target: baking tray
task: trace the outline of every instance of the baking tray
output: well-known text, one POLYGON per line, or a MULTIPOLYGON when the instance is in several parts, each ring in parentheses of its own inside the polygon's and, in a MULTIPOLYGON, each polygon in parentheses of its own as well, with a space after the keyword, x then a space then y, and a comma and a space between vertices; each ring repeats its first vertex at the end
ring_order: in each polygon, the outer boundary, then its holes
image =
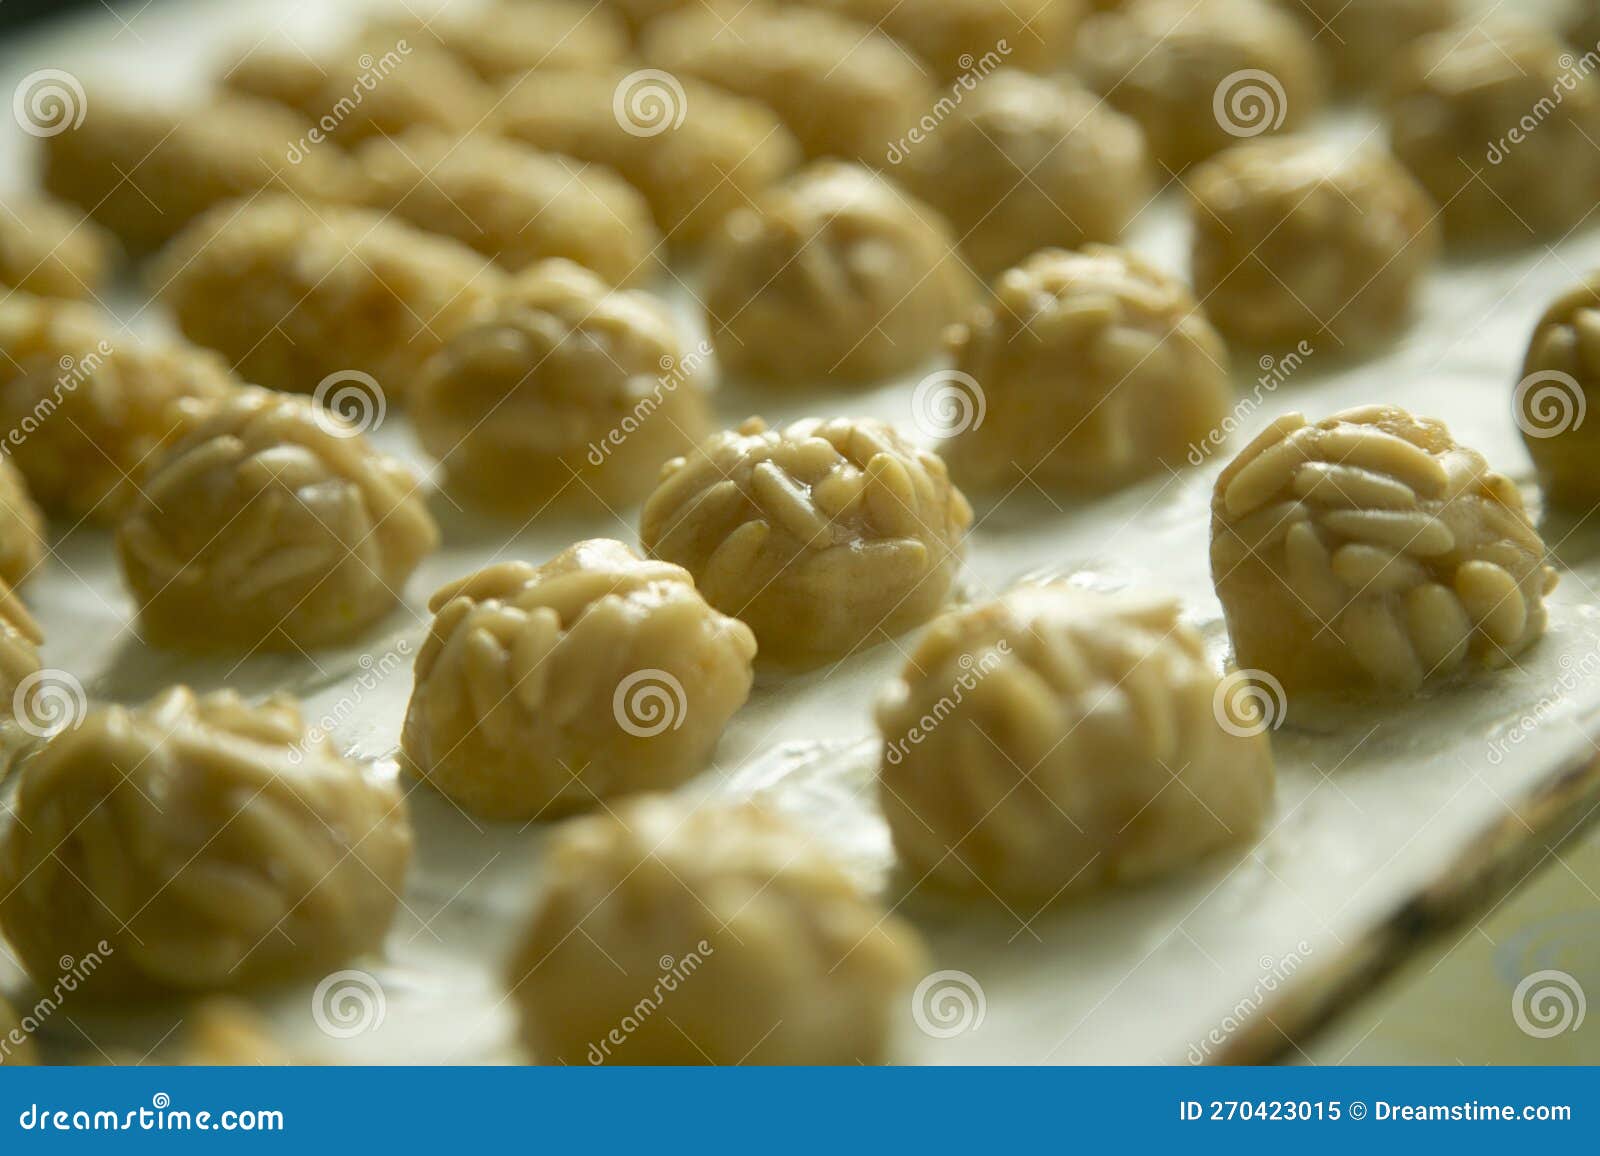
MULTIPOLYGON (((907 637, 802 677, 761 676, 705 774, 682 790, 690 796, 757 797, 792 816, 927 935, 938 972, 896 1015, 895 1061, 911 1063, 1244 1062, 1292 1056, 1306 1035, 1434 932, 1493 902, 1593 815, 1600 800, 1600 523, 1549 517, 1542 524, 1561 572, 1547 638, 1506 672, 1388 709, 1284 726, 1272 736, 1280 780, 1276 807, 1261 838, 1152 885, 1109 891, 1048 914, 904 898, 894 889, 887 832, 873 804, 872 696, 904 659, 907 637)), ((1177 594, 1221 670, 1227 640, 1208 575, 1208 499, 1214 476, 1231 452, 1276 415, 1296 408, 1314 416, 1381 399, 1439 418, 1541 502, 1509 411, 1509 396, 1533 322, 1550 296, 1600 263, 1600 235, 1583 232, 1497 260, 1450 261, 1428 281, 1418 321, 1395 346, 1357 363, 1326 349, 1239 361, 1241 433, 1205 463, 1085 504, 1060 503, 1027 485, 978 510, 960 595, 981 600, 1026 577, 1057 576, 1094 589, 1161 588, 1177 594)), ((418 856, 383 959, 356 961, 371 1011, 328 1032, 330 990, 310 984, 256 996, 276 1038, 300 1055, 327 1063, 514 1061, 514 1021, 500 978, 503 961, 539 891, 545 827, 478 824, 426 789, 411 789, 418 856)), ((93 700, 138 701, 169 683, 295 693, 350 754, 391 768, 431 589, 494 559, 544 560, 580 536, 635 538, 634 510, 578 522, 545 515, 520 526, 478 518, 434 497, 445 545, 411 582, 409 602, 356 646, 314 655, 195 660, 141 646, 104 531, 81 527, 55 540, 53 558, 25 593, 47 633, 45 664, 75 672, 93 700)), ((359 6, 163 0, 124 18, 106 9, 0 45, 0 93, 42 67, 203 99, 201 81, 222 52, 275 30, 314 46, 359 6)), ((143 1057, 180 1027, 187 1010, 176 1005, 111 1017, 71 1007, 47 1021, 43 1041, 55 1059, 143 1057)), ((915 431, 915 376, 863 392, 766 395, 724 385, 714 403, 728 423, 757 412, 771 420, 839 413, 878 416, 915 431)), ((1140 217, 1128 244, 1181 273, 1187 232, 1176 179, 1140 217)), ((0 191, 15 193, 31 183, 31 141, 8 121, 0 132, 0 191)), ((130 284, 107 300, 133 332, 160 333, 168 323, 130 284)), ((392 410, 374 439, 388 450, 422 463, 403 416, 392 410)), ((1378 133, 1367 113, 1345 110, 1317 129, 1352 143, 1378 133)), ((666 280, 691 346, 705 335, 686 289, 666 280)), ((0 990, 31 1003, 16 963, 0 950, 0 990)))

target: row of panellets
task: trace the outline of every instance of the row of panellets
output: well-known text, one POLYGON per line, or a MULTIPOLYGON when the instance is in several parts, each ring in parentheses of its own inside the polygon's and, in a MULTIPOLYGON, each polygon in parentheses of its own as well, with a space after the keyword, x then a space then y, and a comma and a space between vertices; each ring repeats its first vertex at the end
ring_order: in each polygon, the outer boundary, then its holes
MULTIPOLYGON (((686 569, 591 540, 538 567, 502 562, 439 591, 401 741, 406 766, 473 812, 496 818, 546 818, 602 806, 557 834, 547 888, 508 976, 533 1056, 549 1062, 852 1062, 883 1058, 893 997, 915 972, 922 953, 912 929, 877 908, 804 837, 758 809, 620 797, 673 786, 698 771, 750 687, 756 642, 749 626, 711 608, 686 569)), ((84 991, 116 998, 201 991, 322 973, 380 944, 403 884, 413 839, 398 786, 340 758, 284 698, 249 708, 231 693, 200 699, 177 687, 142 708, 106 707, 26 755, 16 772, 14 819, 0 836, 0 926, 39 984, 94 944, 106 959, 84 991)), ((1036 910, 1069 894, 1159 874, 1254 833, 1271 805, 1272 759, 1259 702, 1219 681, 1200 640, 1168 598, 1094 594, 1061 584, 1031 585, 934 621, 880 701, 880 795, 906 881, 1036 910)), ((1552 573, 1515 489, 1437 425, 1384 406, 1310 423, 1282 418, 1221 473, 1214 503, 1213 568, 1239 658, 1300 696, 1321 690, 1387 696, 1505 661, 1539 637, 1552 573)), ((810 575, 831 497, 888 478, 900 539, 872 540, 873 521, 855 525, 854 553, 890 546, 881 577, 943 591, 949 576, 909 571, 908 543, 953 555, 965 510, 933 457, 864 422, 743 430, 706 469, 763 501, 763 535, 810 537, 791 570, 772 578, 870 617, 854 633, 870 633, 881 607, 835 566, 810 575)), ((735 537, 684 499, 716 490, 666 481, 666 518, 706 525, 711 559, 735 537)))

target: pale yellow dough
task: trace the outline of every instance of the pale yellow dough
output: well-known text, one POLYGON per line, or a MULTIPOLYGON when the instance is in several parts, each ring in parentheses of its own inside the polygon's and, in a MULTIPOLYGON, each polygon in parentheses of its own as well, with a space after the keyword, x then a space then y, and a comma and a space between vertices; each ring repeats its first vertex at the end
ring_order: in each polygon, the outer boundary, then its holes
POLYGON ((564 260, 531 266, 423 367, 413 401, 413 415, 421 444, 444 462, 450 482, 478 505, 527 517, 556 499, 580 505, 627 506, 646 495, 665 461, 688 450, 709 428, 708 408, 701 383, 708 350, 684 350, 665 304, 642 291, 613 291, 592 273, 564 260))
POLYGON ((688 806, 653 795, 606 814, 576 820, 559 831, 547 856, 549 884, 507 977, 531 1059, 544 1064, 874 1064, 885 1060, 892 1026, 907 1015, 901 994, 926 966, 920 939, 909 926, 874 903, 802 833, 753 804, 688 806))
POLYGON ((641 559, 620 542, 598 539, 578 543, 538 568, 522 563, 498 563, 439 590, 430 604, 437 617, 416 662, 414 687, 401 745, 407 767, 474 815, 494 820, 549 819, 594 807, 619 796, 676 786, 704 769, 726 724, 750 690, 755 642, 747 626, 710 608, 682 567, 641 559))
POLYGON ((809 666, 831 661, 895 635, 929 618, 945 603, 959 568, 972 511, 936 454, 919 448, 886 424, 864 419, 809 419, 775 430, 752 418, 736 430, 716 434, 687 456, 669 462, 641 514, 640 541, 649 554, 686 567, 709 603, 749 624, 758 639, 763 659, 787 666, 809 666))
POLYGON ((113 525, 146 481, 161 451, 193 426, 199 405, 226 397, 239 385, 220 358, 182 343, 142 344, 116 329, 110 320, 74 305, 13 296, 0 305, 0 415, 6 455, 25 477, 30 494, 46 510, 71 524, 86 520, 102 525, 113 525))
POLYGON ((43 513, 30 495, 25 479, 7 452, 0 460, 0 580, 13 587, 22 585, 41 564, 48 547, 43 513))
POLYGON ((396 783, 307 738, 294 700, 279 696, 253 708, 228 691, 202 697, 176 686, 139 708, 98 708, 28 756, 19 770, 12 820, 0 840, 0 926, 36 983, 54 984, 64 957, 81 958, 103 940, 100 965, 78 989, 78 998, 108 1000, 186 990, 229 988, 325 973, 355 955, 380 948, 398 899, 411 853, 412 830, 396 783))
POLYGON ((398 14, 384 14, 369 23, 363 42, 375 45, 406 38, 408 45, 444 49, 488 82, 510 81, 536 69, 559 70, 606 66, 624 60, 629 50, 627 27, 617 14, 588 0, 517 0, 473 6, 451 5, 440 11, 402 9, 398 14))
POLYGON ((1539 319, 1528 348, 1514 399, 1515 419, 1550 497, 1585 514, 1600 501, 1600 274, 1594 274, 1555 299, 1539 319))
POLYGON ((244 387, 213 407, 157 462, 117 531, 117 552, 146 636, 159 644, 196 650, 311 649, 345 641, 399 604, 408 575, 438 545, 438 530, 409 467, 374 450, 352 425, 306 398, 244 387))
MULTIPOLYGON (((16 692, 24 680, 42 668, 37 648, 45 641, 42 631, 20 599, 4 580, 0 580, 0 717, 13 717, 15 710, 20 704, 15 701, 16 692)), ((0 781, 6 777, 4 770, 0 768, 0 781)))
POLYGON ((937 353, 943 327, 956 319, 974 295, 975 285, 954 252, 955 239, 941 215, 885 178, 861 166, 829 161, 815 164, 729 215, 707 250, 703 295, 713 342, 725 370, 757 380, 815 385, 830 379, 858 382, 871 381, 921 365, 937 353))
POLYGON ((964 77, 978 84, 1001 61, 1031 71, 1050 73, 1065 62, 1084 9, 1083 0, 804 0, 808 5, 828 9, 884 31, 902 42, 942 79, 955 82, 964 77))
POLYGON ((1113 883, 1136 881, 1174 870, 1218 847, 1246 839, 1258 829, 1272 803, 1274 777, 1265 724, 1248 699, 1240 710, 1208 662, 1201 636, 1181 619, 1175 599, 1134 593, 1106 595, 1055 583, 1020 587, 992 602, 952 612, 932 624, 878 702, 877 719, 884 741, 880 797, 905 873, 916 883, 1034 906, 1113 883))
POLYGON ((0 205, 0 290, 14 289, 46 297, 92 298, 104 290, 116 264, 118 246, 110 233, 74 208, 52 199, 10 198, 0 205))
POLYGON ((1437 256, 1439 242, 1436 205, 1406 169, 1379 145, 1347 146, 1299 135, 1240 143, 1196 168, 1187 184, 1192 203, 1193 238, 1191 260, 1195 289, 1218 327, 1233 340, 1260 347, 1308 340, 1314 348, 1361 347, 1391 335, 1411 319, 1414 296, 1437 256))
POLYGON ((647 280, 660 270, 655 249, 661 240, 644 197, 610 170, 533 149, 518 142, 478 135, 459 139, 426 131, 370 141, 357 153, 368 181, 369 203, 431 233, 452 236, 512 272, 545 258, 568 258, 592 270, 611 283, 621 285, 647 280))
POLYGON ((1279 5, 1298 18, 1322 55, 1334 80, 1342 87, 1353 91, 1381 88, 1396 59, 1419 38, 1451 27, 1464 13, 1460 0, 1278 0, 1279 5))
POLYGON ((265 193, 285 193, 311 202, 351 200, 359 194, 359 172, 336 148, 305 149, 297 162, 290 161, 291 152, 311 128, 295 113, 272 103, 229 95, 171 107, 146 104, 112 91, 90 90, 87 113, 79 126, 45 139, 43 183, 55 196, 74 204, 114 234, 136 255, 156 249, 204 212, 224 202, 265 193))
POLYGON ((1570 68, 1572 54, 1555 35, 1540 27, 1516 24, 1445 30, 1418 41, 1397 64, 1389 89, 1388 122, 1391 147, 1442 208, 1442 219, 1452 241, 1460 243, 1527 243, 1538 237, 1558 238, 1592 212, 1600 179, 1600 153, 1591 142, 1600 141, 1600 78, 1570 68))
POLYGON ((1026 477, 1049 489, 1093 491, 1108 489, 1181 463, 1224 419, 1232 399, 1224 344, 1186 286, 1128 251, 1092 245, 1077 252, 1047 249, 996 279, 993 298, 953 332, 957 376, 944 387, 963 409, 948 413, 950 437, 941 444, 955 478, 964 485, 994 489, 1018 485, 1026 477))
POLYGON ((743 204, 800 163, 801 149, 793 136, 768 107, 685 76, 668 83, 644 70, 631 72, 621 68, 595 71, 539 72, 518 79, 504 93, 488 125, 495 130, 540 148, 612 168, 645 196, 663 233, 674 248, 691 248, 703 240, 729 211, 743 204))
POLYGON ((924 68, 880 30, 824 11, 756 3, 719 12, 695 3, 650 25, 641 49, 644 60, 677 76, 693 76, 774 108, 811 158, 828 156, 879 164, 889 143, 901 137, 914 120, 930 110, 935 98, 924 68))
POLYGON ((36 1066, 40 1061, 38 1050, 29 1032, 24 1029, 22 1017, 4 999, 0 997, 0 1067, 36 1066))
POLYGON ((1505 665, 1539 638, 1547 624, 1544 601, 1557 579, 1514 483, 1489 469, 1481 455, 1456 443, 1442 424, 1391 406, 1373 405, 1340 413, 1313 424, 1297 413, 1277 419, 1230 463, 1218 478, 1213 502, 1211 564, 1239 669, 1266 672, 1292 701, 1301 695, 1390 701, 1462 672, 1505 665))
POLYGON ((1114 242, 1151 199, 1154 188, 1142 131, 1135 122, 1074 83, 1006 69, 985 78, 924 140, 906 144, 902 172, 910 188, 949 218, 965 254, 979 273, 989 277, 1046 246, 1073 248, 1087 242, 1114 242))
POLYGON ((403 399, 419 366, 485 301, 504 284, 504 273, 455 239, 427 234, 399 220, 369 210, 325 207, 314 211, 291 198, 264 198, 220 207, 194 223, 164 251, 152 279, 186 336, 196 343, 220 351, 248 381, 285 390, 312 394, 332 374, 364 373, 375 379, 379 390, 396 403, 403 399))
POLYGON ((1321 61, 1302 27, 1288 13, 1264 0, 1133 0, 1121 9, 1093 17, 1084 24, 1077 41, 1077 70, 1089 86, 1143 126, 1155 161, 1177 172, 1244 138, 1300 127, 1319 113, 1325 98, 1321 61))

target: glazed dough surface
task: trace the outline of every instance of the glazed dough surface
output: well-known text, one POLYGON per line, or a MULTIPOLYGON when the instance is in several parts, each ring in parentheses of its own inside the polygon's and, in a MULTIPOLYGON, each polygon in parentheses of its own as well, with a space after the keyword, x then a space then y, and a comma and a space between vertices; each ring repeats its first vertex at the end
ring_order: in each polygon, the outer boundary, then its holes
POLYGON ((43 513, 30 495, 23 476, 9 454, 0 457, 0 580, 13 587, 22 585, 42 563, 48 547, 48 540, 43 513))
POLYGON ((949 218, 961 246, 978 273, 990 277, 1044 247, 1074 248, 1088 242, 1115 242, 1155 192, 1143 135, 1137 124, 1077 85, 1008 68, 987 76, 925 140, 909 147, 902 174, 916 193, 949 218))
POLYGON ((0 925, 34 980, 47 989, 59 975, 61 957, 81 958, 104 939, 101 964, 76 992, 79 999, 113 1000, 130 995, 223 988, 318 975, 381 942, 391 920, 410 857, 413 833, 397 787, 306 736, 295 702, 280 695, 252 708, 230 691, 202 697, 176 686, 139 708, 98 708, 30 755, 19 769, 13 816, 0 843, 0 925))
POLYGON ((663 463, 693 446, 709 429, 708 406, 700 383, 707 350, 684 350, 665 304, 641 291, 613 291, 591 272, 565 261, 549 261, 526 270, 439 351, 422 370, 411 409, 422 445, 444 462, 450 482, 478 505, 528 516, 557 499, 572 505, 626 506, 648 493, 663 463))
POLYGON ((1509 24, 1474 28, 1469 35, 1450 29, 1419 40, 1395 67, 1388 107, 1389 136, 1394 150, 1442 208, 1444 226, 1454 239, 1475 243, 1503 241, 1525 244, 1539 236, 1560 237, 1594 209, 1593 189, 1600 185, 1600 155, 1590 142, 1600 139, 1600 78, 1565 67, 1572 55, 1557 37, 1536 25, 1509 24), (1530 118, 1539 118, 1531 132, 1527 126, 1530 118))
POLYGON ((1292 130, 1312 119, 1324 103, 1324 86, 1318 54, 1301 26, 1282 9, 1261 0, 1133 0, 1120 10, 1093 17, 1084 24, 1077 41, 1077 68, 1089 86, 1142 125, 1154 160, 1176 172, 1242 139, 1281 129, 1292 130))
POLYGON ((917 447, 890 427, 872 420, 809 419, 775 430, 752 418, 735 430, 714 435, 685 457, 669 462, 641 514, 640 540, 648 554, 686 567, 710 604, 750 624, 764 659, 786 666, 810 666, 838 659, 925 621, 943 605, 958 572, 972 511, 936 454, 917 447))
POLYGON ((1230 707, 1198 633, 1182 621, 1176 600, 1130 593, 1106 595, 1057 584, 1019 587, 996 601, 946 614, 930 627, 879 700, 877 715, 883 739, 880 798, 907 880, 1028 904, 1022 918, 1066 894, 1153 876, 1187 863, 1219 846, 1251 837, 1271 807, 1274 777, 1270 748, 1260 716, 1230 707))
POLYGON ((1442 424, 1391 406, 1371 405, 1311 423, 1297 413, 1279 418, 1228 465, 1218 479, 1213 501, 1212 570, 1239 668, 1266 671, 1292 700, 1303 694, 1378 701, 1415 693, 1426 681, 1505 664, 1539 638, 1547 624, 1544 601, 1557 579, 1513 481, 1489 469, 1481 455, 1456 443, 1442 424))
POLYGON ((882 1062, 902 992, 924 965, 920 940, 910 927, 866 898, 805 835, 752 804, 687 809, 681 801, 651 796, 562 828, 549 850, 550 885, 511 967, 508 983, 521 1016, 522 1036, 533 1061, 550 1064, 869 1064, 882 1062))
POLYGON ((1513 401, 1514 415, 1529 453, 1541 473, 1547 494, 1554 500, 1588 511, 1600 500, 1600 350, 1600 277, 1597 273, 1558 297, 1542 315, 1532 336, 1513 401))
POLYGON ((438 545, 439 533, 410 468, 375 451, 354 427, 304 397, 249 387, 206 409, 191 429, 158 460, 118 528, 116 545, 125 578, 139 606, 141 629, 156 644, 196 650, 312 649, 344 640, 389 612, 399 601, 410 573, 438 545))
POLYGON ((193 224, 164 251, 152 279, 187 338, 224 354, 247 381, 289 391, 312 394, 329 375, 357 372, 372 376, 384 393, 397 401, 406 395, 418 366, 504 283, 504 274, 467 246, 451 238, 429 235, 399 220, 369 210, 326 206, 314 210, 288 197, 262 197, 245 204, 222 205, 193 224))
POLYGON ((824 160, 768 191, 751 206, 733 211, 708 249, 703 293, 713 342, 725 370, 755 379, 799 384, 818 378, 867 382, 918 366, 936 353, 941 333, 973 296, 971 279, 953 252, 955 240, 939 213, 865 167, 824 160))
POLYGON ((1202 164, 1188 181, 1194 230, 1191 258, 1195 290, 1220 329, 1232 339, 1258 347, 1307 340, 1314 346, 1359 346, 1372 343, 1402 327, 1412 315, 1413 298, 1438 253, 1437 208, 1415 179, 1383 148, 1367 144, 1354 148, 1308 137, 1288 136, 1238 144, 1202 164))
POLYGON ((1232 401, 1225 346, 1186 286, 1130 252, 1092 244, 1077 252, 1044 250, 996 279, 992 302, 979 306, 953 336, 957 374, 950 384, 951 399, 968 407, 942 448, 955 478, 965 486, 1008 489, 1030 478, 1041 487, 1089 491, 1108 489, 1182 462, 1221 420, 1232 401))

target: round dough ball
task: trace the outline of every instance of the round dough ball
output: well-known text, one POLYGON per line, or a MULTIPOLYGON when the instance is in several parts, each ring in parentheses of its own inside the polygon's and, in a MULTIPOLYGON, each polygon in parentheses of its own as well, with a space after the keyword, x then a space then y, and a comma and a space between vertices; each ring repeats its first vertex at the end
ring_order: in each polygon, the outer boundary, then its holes
MULTIPOLYGON (((18 689, 28 677, 42 669, 37 648, 44 642, 44 634, 22 602, 4 580, 0 580, 0 711, 7 717, 13 717, 17 704, 15 698, 18 689)), ((0 771, 0 781, 6 777, 0 771)))
POLYGON ((296 44, 267 42, 256 45, 229 67, 220 80, 226 89, 250 98, 282 104, 296 113, 316 131, 303 128, 280 145, 280 151, 294 145, 287 159, 296 165, 308 154, 324 151, 327 142, 346 149, 370 138, 397 135, 413 129, 428 128, 459 136, 478 127, 494 106, 493 91, 465 64, 426 33, 413 41, 381 33, 359 37, 334 51, 309 54, 296 44))
POLYGON ((788 666, 810 666, 835 660, 924 622, 944 604, 958 572, 972 511, 936 454, 920 449, 887 425, 872 420, 807 419, 773 431, 754 417, 735 430, 716 434, 687 456, 668 463, 641 514, 641 544, 650 555, 686 566, 709 603, 749 624, 758 641, 763 659, 788 666))
POLYGON ((498 563, 439 590, 429 604, 438 616, 415 664, 415 685, 403 731, 402 752, 410 769, 473 814, 493 820, 549 819, 594 807, 618 796, 675 786, 704 770, 727 722, 744 702, 751 686, 755 641, 747 626, 710 608, 682 567, 641 559, 619 541, 591 540, 576 544, 539 568, 522 563, 498 563))
POLYGON ((465 8, 454 6, 438 11, 387 13, 369 22, 363 41, 375 45, 405 37, 409 46, 422 44, 443 49, 489 83, 509 82, 535 69, 559 70, 599 67, 621 62, 629 52, 627 27, 616 13, 583 0, 518 0, 465 8))
POLYGON ((44 184, 54 195, 74 204, 117 236, 129 251, 139 256, 159 247, 207 210, 232 199, 279 192, 313 203, 349 200, 359 195, 359 172, 337 149, 308 147, 309 124, 293 112, 274 104, 251 99, 219 96, 177 107, 147 106, 120 93, 90 90, 82 124, 44 138, 44 184))
POLYGON ((409 574, 437 546, 439 535, 408 466, 374 451, 354 426, 305 398, 243 387, 202 414, 201 420, 157 462, 118 529, 116 545, 124 576, 139 605, 143 632, 156 643, 194 650, 313 649, 346 640, 397 606, 409 574))
POLYGON ((1143 126, 1153 158, 1177 172, 1244 138, 1300 127, 1320 111, 1324 101, 1324 85, 1316 50, 1298 23, 1285 12, 1259 0, 1133 0, 1119 11, 1096 16, 1085 23, 1077 40, 1078 69, 1088 85, 1143 126))
POLYGON ((391 212, 428 232, 454 237, 513 273, 546 258, 568 258, 594 271, 614 285, 646 281, 658 272, 656 249, 661 240, 643 196, 607 169, 536 151, 519 143, 483 136, 454 139, 428 131, 369 141, 357 154, 368 179, 372 207, 391 212))
POLYGON ((957 372, 945 377, 941 393, 930 393, 914 402, 929 424, 951 433, 941 448, 961 484, 988 488, 1011 487, 1027 476, 1048 489, 1095 491, 1113 488, 1158 471, 1163 462, 1175 466, 1222 421, 1233 401, 1225 346, 1186 286, 1130 252, 1092 244, 1080 251, 1044 250, 996 280, 992 303, 979 306, 953 336, 957 372))
POLYGON ((1279 0, 1280 5, 1297 17, 1321 53, 1336 84, 1348 90, 1376 88, 1384 81, 1397 58, 1414 42, 1424 36, 1451 27, 1463 14, 1460 0, 1279 0))
POLYGON ((889 143, 901 137, 912 123, 931 108, 935 98, 924 68, 878 29, 822 11, 754 3, 726 13, 694 4, 651 24, 641 49, 645 60, 675 75, 689 75, 761 102, 776 111, 810 157, 830 156, 879 164, 889 143))
POLYGON ((116 263, 118 246, 109 232, 61 202, 35 198, 13 198, 0 206, 0 289, 14 289, 47 297, 80 298, 93 297, 105 289, 116 263))
POLYGON ((942 79, 955 82, 964 77, 979 82, 1002 61, 1015 67, 1046 73, 1054 71, 1065 59, 1083 14, 1083 0, 804 0, 808 5, 825 8, 884 31, 907 46, 942 79))
POLYGON ((30 495, 24 478, 10 456, 0 456, 0 580, 13 587, 22 585, 40 565, 48 548, 43 513, 30 495))
POLYGON ((1511 25, 1439 32, 1416 43, 1395 68, 1388 109, 1389 135, 1394 151, 1441 207, 1444 224, 1452 240, 1471 243, 1524 242, 1539 236, 1559 236, 1590 214, 1600 182, 1600 154, 1593 142, 1600 141, 1600 79, 1570 69, 1570 51, 1552 34, 1535 26, 1511 25))
POLYGON ((505 512, 534 513, 559 497, 584 504, 629 505, 647 494, 665 461, 688 450, 709 428, 708 405, 697 378, 708 350, 684 351, 665 305, 642 291, 614 291, 592 273, 564 260, 532 266, 436 354, 422 370, 413 401, 414 423, 423 446, 443 460, 450 482, 475 502, 505 512))
POLYGON ((5 453, 24 476, 32 496, 51 514, 74 523, 85 521, 112 526, 146 483, 161 451, 192 428, 201 406, 225 398, 240 386, 219 357, 180 343, 143 345, 77 314, 59 315, 33 309, 31 319, 19 318, 17 345, 30 351, 13 365, 14 376, 0 382, 0 428, 6 429, 5 453))
POLYGON ((38 1051, 30 1035, 24 1028, 22 1019, 9 1003, 0 997, 0 1067, 34 1066, 40 1062, 38 1051))
POLYGON ((1439 247, 1435 205, 1405 168, 1378 146, 1349 147, 1307 137, 1291 136, 1244 143, 1222 152, 1196 169, 1187 184, 1193 207, 1192 272, 1195 288, 1217 326, 1233 340, 1259 346, 1308 340, 1317 345, 1329 338, 1340 346, 1365 346, 1393 333, 1409 319, 1418 285, 1433 264, 1439 247))
POLYGON ((916 367, 937 354, 941 331, 971 301, 973 285, 953 252, 954 239, 940 214, 862 166, 822 161, 729 215, 720 233, 708 247, 703 295, 719 360, 727 371, 774 382, 813 383, 818 379, 874 380, 916 367))
POLYGON ((332 375, 369 374, 384 394, 402 400, 420 366, 476 308, 504 284, 504 275, 477 253, 452 238, 431 235, 367 209, 313 208, 289 198, 267 197, 220 207, 194 223, 165 250, 154 279, 186 337, 225 355, 246 380, 284 390, 311 394, 332 375))
POLYGON ((1546 628, 1545 598, 1557 580, 1513 482, 1489 470, 1481 454, 1456 444, 1443 424, 1391 406, 1375 405, 1340 413, 1311 425, 1298 413, 1277 419, 1227 466, 1218 479, 1213 502, 1211 563, 1239 668, 1269 674, 1289 697, 1394 698, 1468 669, 1501 666, 1532 644, 1546 628))
POLYGON ((905 178, 915 192, 951 220, 963 250, 979 273, 990 277, 1045 246, 1073 248, 1088 242, 1113 242, 1154 195, 1143 133, 1136 123, 1074 84, 1006 68, 984 79, 928 139, 905 152, 905 178))
POLYGON ((995 601, 949 613, 930 627, 879 701, 876 717, 885 741, 880 766, 880 799, 900 858, 909 876, 947 889, 1045 905, 1061 896, 1165 873, 1257 831, 1272 802, 1274 774, 1266 730, 1258 714, 1219 714, 1218 702, 1225 694, 1197 632, 1182 621, 1176 600, 1135 594, 1102 595, 1058 583, 1019 587, 995 601))
POLYGON ((551 1064, 869 1064, 883 1062, 900 993, 925 964, 916 932, 872 901, 802 833, 755 805, 708 804, 692 810, 661 796, 635 799, 612 813, 575 820, 559 831, 547 855, 550 883, 510 969, 509 986, 521 1015, 522 1037, 534 1060, 551 1064))
POLYGON ((12 822, 0 837, 0 926, 36 983, 54 982, 62 956, 79 957, 89 945, 106 940, 103 962, 79 993, 101 999, 184 990, 230 988, 324 973, 354 956, 382 946, 411 855, 412 831, 397 784, 307 738, 296 703, 281 695, 252 708, 229 690, 199 698, 186 687, 173 687, 140 708, 98 708, 31 754, 19 769, 12 822))
POLYGON ((1600 274, 1594 274, 1556 299, 1542 315, 1531 339, 1513 401, 1516 421, 1550 498, 1589 511, 1600 499, 1600 381, 1600 274))
POLYGON ((618 70, 539 72, 520 78, 503 94, 488 127, 541 149, 613 168, 648 200, 657 223, 674 248, 690 248, 700 243, 730 210, 740 207, 801 162, 799 144, 770 108, 688 77, 663 77, 658 70, 618 70))

